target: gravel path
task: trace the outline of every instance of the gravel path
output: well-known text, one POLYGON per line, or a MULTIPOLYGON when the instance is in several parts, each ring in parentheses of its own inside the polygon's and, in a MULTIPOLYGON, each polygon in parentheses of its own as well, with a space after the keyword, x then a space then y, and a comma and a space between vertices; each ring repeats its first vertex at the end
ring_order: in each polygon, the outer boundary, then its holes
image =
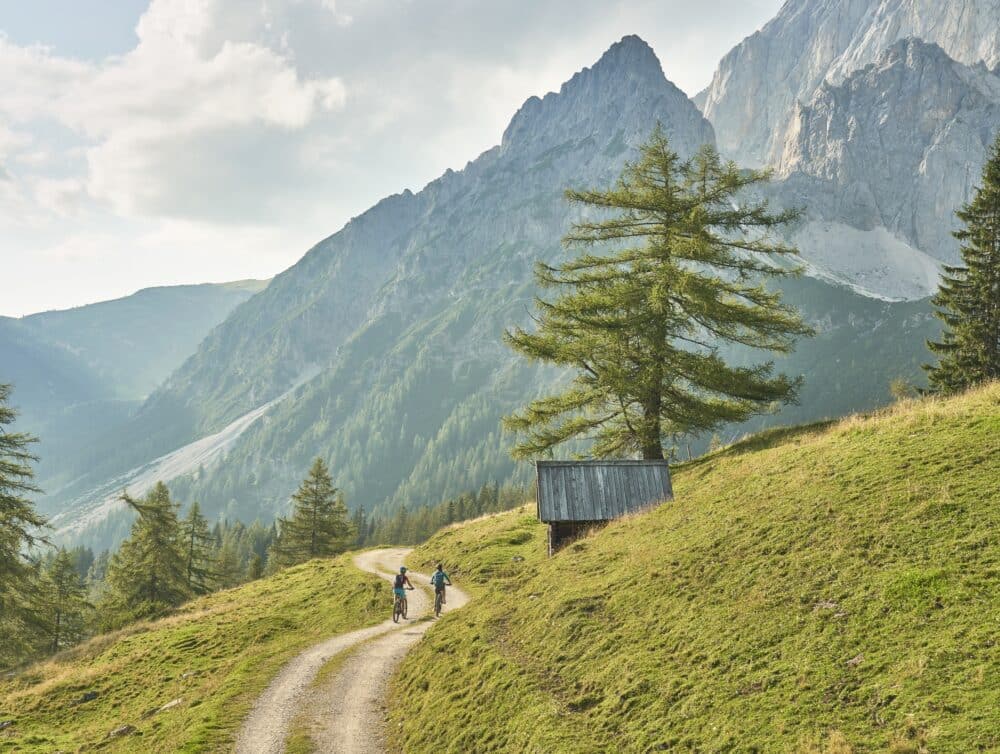
MULTIPOLYGON (((411 578, 418 590, 409 593, 408 623, 404 629, 381 637, 362 646, 350 656, 338 672, 314 690, 310 707, 310 734, 319 751, 340 754, 380 754, 385 751, 385 700, 391 676, 407 652, 435 622, 430 615, 432 603, 430 588, 425 592, 418 587, 429 584, 429 576, 410 572, 411 578)), ((445 612, 463 607, 467 600, 466 595, 456 588, 448 588, 445 612)), ((360 567, 390 576, 378 568, 379 560, 368 564, 376 567, 372 570, 359 562, 360 567)))
MULTIPOLYGON (((321 752, 368 754, 384 751, 384 700, 390 676, 407 651, 434 622, 420 619, 430 608, 429 590, 419 589, 408 593, 409 620, 396 624, 390 619, 378 625, 334 637, 311 647, 287 664, 258 699, 241 729, 236 745, 236 754, 276 754, 283 752, 292 720, 305 710, 312 736, 321 752), (310 688, 320 668, 335 655, 372 639, 357 650, 334 675, 315 689, 310 688)), ((366 551, 353 559, 360 569, 391 579, 410 550, 401 548, 366 551)), ((466 596, 457 589, 449 589, 447 610, 459 608, 466 602, 466 596)), ((426 584, 429 577, 410 571, 414 585, 426 584)))

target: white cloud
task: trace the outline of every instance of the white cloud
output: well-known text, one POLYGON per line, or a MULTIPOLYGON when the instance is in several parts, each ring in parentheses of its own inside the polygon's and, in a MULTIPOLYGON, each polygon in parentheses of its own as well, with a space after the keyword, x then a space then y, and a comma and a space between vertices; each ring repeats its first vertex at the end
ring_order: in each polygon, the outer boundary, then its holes
MULTIPOLYGON (((108 202, 118 212, 169 216, 181 211, 211 217, 215 205, 210 196, 197 203, 187 201, 194 185, 225 186, 234 189, 246 189, 244 169, 216 158, 221 134, 253 135, 257 145, 266 150, 275 136, 281 138, 305 128, 318 116, 342 108, 346 97, 345 85, 336 77, 303 78, 286 52, 268 47, 269 24, 266 3, 259 14, 247 14, 245 3, 235 1, 155 0, 137 26, 138 44, 130 53, 94 65, 67 60, 42 47, 20 48, 0 38, 0 83, 7 93, 0 102, 4 117, 14 122, 51 121, 71 130, 88 142, 86 187, 92 199, 108 202), (219 38, 219 29, 235 19, 234 39, 219 38)), ((252 212, 256 205, 250 201, 243 209, 252 212)), ((0 150, 5 143, 0 131, 0 150)))
MULTIPOLYGON (((626 33, 639 33, 656 48, 668 76, 691 93, 708 81, 717 58, 776 10, 781 0, 717 0, 714 14, 683 0, 516 0, 505 3, 447 0, 153 0, 136 25, 136 45, 126 53, 83 62, 41 45, 21 46, 0 35, 0 260, 14 260, 18 283, 0 299, 0 314, 22 313, 46 306, 76 304, 152 284, 269 275, 296 261, 308 247, 387 194, 420 187, 449 167, 458 168, 497 142, 509 118, 527 97, 554 89, 626 33)), ((51 18, 49 23, 73 24, 73 18, 51 18)))

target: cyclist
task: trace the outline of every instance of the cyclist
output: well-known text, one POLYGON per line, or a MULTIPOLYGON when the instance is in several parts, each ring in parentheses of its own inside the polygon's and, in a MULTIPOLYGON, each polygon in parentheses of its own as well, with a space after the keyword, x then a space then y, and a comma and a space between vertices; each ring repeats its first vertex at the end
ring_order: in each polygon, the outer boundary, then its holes
POLYGON ((405 614, 407 603, 405 589, 413 590, 414 588, 406 575, 407 569, 405 566, 401 566, 394 580, 394 595, 402 600, 403 606, 403 611, 405 614))
POLYGON ((445 585, 451 586, 452 584, 447 573, 443 571, 442 563, 438 563, 435 571, 430 578, 431 583, 435 589, 435 594, 440 593, 442 605, 446 603, 445 594, 445 585))

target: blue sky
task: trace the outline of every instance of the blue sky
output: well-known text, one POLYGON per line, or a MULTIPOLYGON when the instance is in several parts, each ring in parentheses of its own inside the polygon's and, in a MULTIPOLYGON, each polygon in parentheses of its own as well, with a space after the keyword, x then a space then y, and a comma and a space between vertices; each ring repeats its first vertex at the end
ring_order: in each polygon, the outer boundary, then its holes
POLYGON ((421 187, 448 168, 458 169, 498 141, 510 117, 526 98, 553 90, 626 34, 637 33, 655 48, 668 78, 692 95, 707 84, 721 55, 776 14, 781 0, 720 0, 695 4, 683 0, 513 0, 501 3, 449 0, 0 0, 0 259, 10 276, 0 291, 0 315, 15 316, 126 295, 145 286, 272 276, 295 262, 312 245, 387 194, 421 187))
POLYGON ((98 61, 110 55, 127 53, 138 42, 135 32, 136 23, 149 4, 148 0, 0 0, 0 27, 10 40, 20 45, 40 44, 51 47, 62 55, 98 61))

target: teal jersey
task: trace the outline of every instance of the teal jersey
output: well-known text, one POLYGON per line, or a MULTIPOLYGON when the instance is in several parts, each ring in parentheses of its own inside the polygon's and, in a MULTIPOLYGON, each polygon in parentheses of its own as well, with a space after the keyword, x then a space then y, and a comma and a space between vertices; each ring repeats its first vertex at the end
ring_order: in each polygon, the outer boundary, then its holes
POLYGON ((430 579, 432 585, 436 587, 443 586, 446 580, 450 582, 450 580, 446 572, 440 571, 435 571, 432 575, 430 579))

